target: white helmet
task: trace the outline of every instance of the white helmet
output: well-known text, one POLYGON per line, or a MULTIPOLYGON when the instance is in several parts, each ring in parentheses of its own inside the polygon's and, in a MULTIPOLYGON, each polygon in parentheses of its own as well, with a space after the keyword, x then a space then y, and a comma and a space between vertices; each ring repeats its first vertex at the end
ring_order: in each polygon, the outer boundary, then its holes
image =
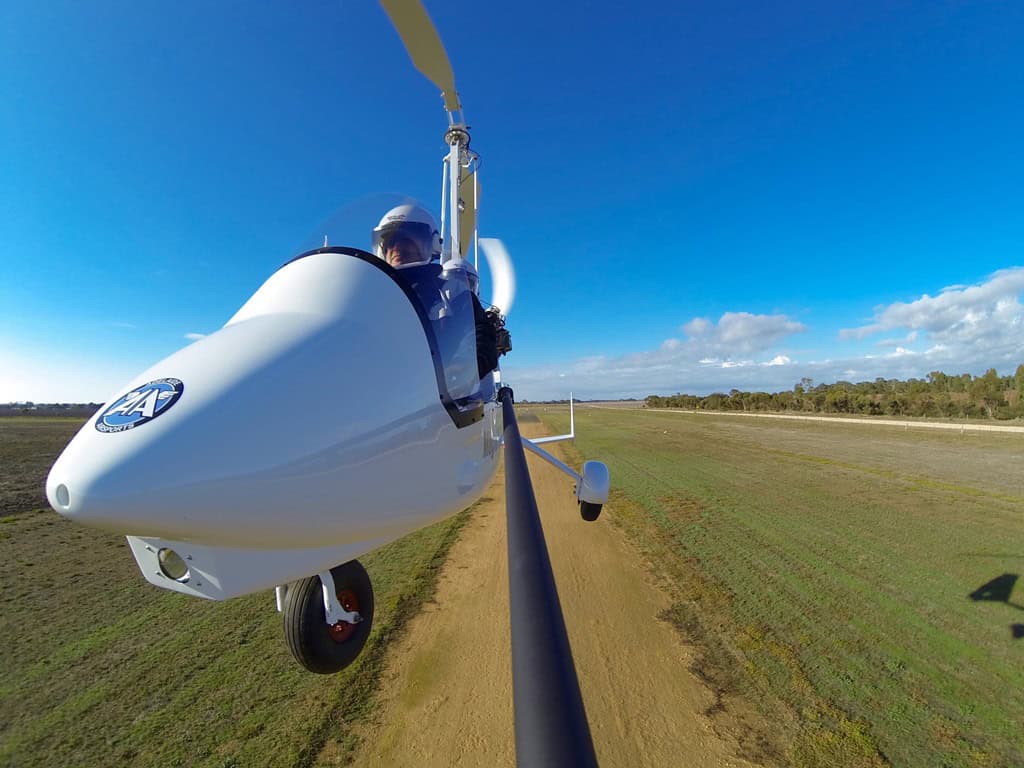
POLYGON ((406 261, 396 266, 401 267, 428 263, 439 260, 441 255, 441 239, 434 219, 430 213, 420 206, 413 204, 404 204, 393 208, 387 212, 373 230, 372 241, 372 251, 378 258, 385 259, 385 254, 390 244, 400 237, 411 241, 419 250, 420 258, 413 261, 406 261))

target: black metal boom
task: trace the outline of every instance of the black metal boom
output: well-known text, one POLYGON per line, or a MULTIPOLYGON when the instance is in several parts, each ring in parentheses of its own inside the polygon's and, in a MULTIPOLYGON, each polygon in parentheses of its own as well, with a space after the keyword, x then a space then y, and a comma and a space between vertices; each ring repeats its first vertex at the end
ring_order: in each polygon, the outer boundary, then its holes
POLYGON ((515 731, 517 765, 521 768, 538 768, 542 766, 598 766, 539 515, 513 405, 512 390, 506 387, 498 393, 503 409, 512 660, 515 731))

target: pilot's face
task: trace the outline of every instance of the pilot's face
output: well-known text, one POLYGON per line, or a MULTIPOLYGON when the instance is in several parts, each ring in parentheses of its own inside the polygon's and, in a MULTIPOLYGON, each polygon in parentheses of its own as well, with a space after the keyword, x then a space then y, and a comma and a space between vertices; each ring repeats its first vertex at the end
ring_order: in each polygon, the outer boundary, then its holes
POLYGON ((419 247, 414 240, 399 235, 390 242, 384 251, 385 259, 390 266, 395 267, 399 267, 405 265, 418 263, 424 260, 419 247))

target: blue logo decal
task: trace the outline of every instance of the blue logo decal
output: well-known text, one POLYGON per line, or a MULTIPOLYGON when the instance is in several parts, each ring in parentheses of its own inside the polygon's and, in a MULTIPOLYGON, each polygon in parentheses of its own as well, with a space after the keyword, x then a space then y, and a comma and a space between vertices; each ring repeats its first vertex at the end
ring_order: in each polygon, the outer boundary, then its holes
POLYGON ((183 392, 183 381, 173 378, 166 378, 153 381, 139 387, 124 395, 107 408, 96 421, 95 426, 98 431, 106 433, 119 432, 132 429, 153 419, 165 412, 176 402, 183 392))

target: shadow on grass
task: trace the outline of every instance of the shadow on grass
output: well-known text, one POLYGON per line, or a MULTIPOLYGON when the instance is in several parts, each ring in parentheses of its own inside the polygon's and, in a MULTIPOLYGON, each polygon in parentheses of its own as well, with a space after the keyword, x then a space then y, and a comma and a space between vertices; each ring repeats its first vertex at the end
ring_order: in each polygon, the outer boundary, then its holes
MULTIPOLYGON (((1006 573, 991 580, 968 595, 972 601, 1000 602, 1019 610, 1024 610, 1024 606, 1009 600, 1019 576, 1018 574, 1006 573)), ((1011 635, 1013 639, 1024 639, 1024 624, 1010 624, 1011 635)))

